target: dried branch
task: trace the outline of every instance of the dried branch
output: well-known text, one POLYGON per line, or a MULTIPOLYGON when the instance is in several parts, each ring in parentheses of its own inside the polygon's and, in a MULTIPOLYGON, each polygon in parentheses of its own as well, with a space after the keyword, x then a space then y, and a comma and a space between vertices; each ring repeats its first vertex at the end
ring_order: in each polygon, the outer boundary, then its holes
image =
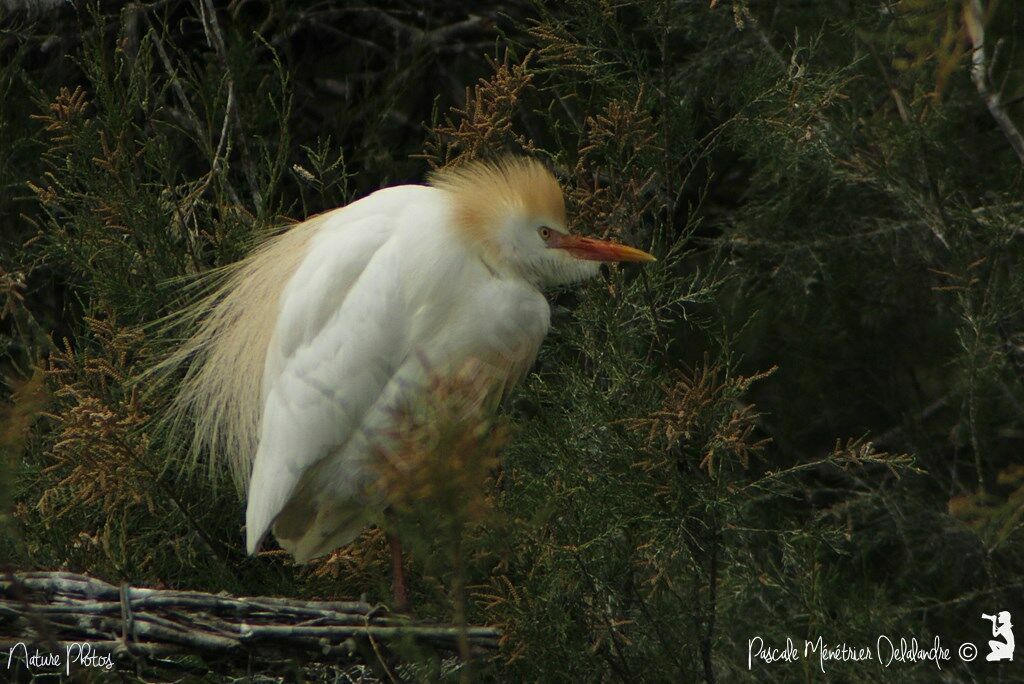
MULTIPOLYGON (((0 650, 9 650, 20 642, 50 649, 66 643, 89 643, 95 651, 133 660, 180 655, 200 655, 213 665, 229 663, 238 659, 269 662, 286 658, 307 663, 336 661, 340 658, 357 658, 364 646, 376 653, 393 644, 410 642, 446 653, 459 652, 459 628, 425 623, 388 613, 386 608, 359 601, 306 601, 267 597, 236 597, 224 594, 116 586, 88 576, 62 572, 28 572, 9 575, 0 580, 0 650)), ((474 653, 498 648, 499 631, 488 627, 469 627, 463 633, 474 653)))
POLYGON ((999 91, 993 90, 990 83, 985 46, 984 10, 980 0, 971 0, 964 8, 965 25, 973 47, 971 59, 971 77, 980 96, 1019 158, 1024 164, 1024 138, 1007 113, 999 91))
MULTIPOLYGON (((204 127, 185 93, 177 73, 163 44, 160 34, 153 23, 148 14, 144 14, 159 57, 172 87, 183 109, 183 114, 179 118, 186 129, 192 132, 198 144, 204 137, 204 127)), ((220 163, 219 159, 223 144, 227 137, 227 116, 232 111, 234 91, 233 82, 229 81, 229 90, 224 123, 219 141, 211 163, 211 171, 207 181, 203 186, 204 191, 214 173, 219 170, 220 163)), ((225 188, 232 200, 236 205, 240 203, 237 193, 226 176, 223 180, 225 188)), ((180 212, 183 234, 188 234, 184 217, 191 209, 180 212)), ((200 193, 194 196, 198 198, 200 193)))
MULTIPOLYGON (((198 6, 200 10, 200 15, 208 43, 214 50, 227 79, 229 96, 226 108, 226 115, 231 115, 238 130, 243 132, 244 128, 241 116, 232 96, 234 92, 234 80, 228 59, 226 43, 216 13, 216 9, 209 0, 203 0, 198 6)), ((263 197, 258 184, 254 167, 254 163, 244 136, 240 135, 238 139, 241 153, 241 168, 249 185, 251 194, 256 207, 263 207, 263 197)))

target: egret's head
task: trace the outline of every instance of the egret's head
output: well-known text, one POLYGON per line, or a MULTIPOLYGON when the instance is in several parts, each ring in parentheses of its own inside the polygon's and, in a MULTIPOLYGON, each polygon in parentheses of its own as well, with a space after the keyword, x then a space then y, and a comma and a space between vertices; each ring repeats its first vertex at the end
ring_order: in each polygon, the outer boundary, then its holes
POLYGON ((501 272, 514 273, 541 287, 572 283, 596 275, 600 262, 653 261, 653 256, 635 248, 571 234, 567 231, 563 193, 554 175, 539 161, 523 157, 507 157, 495 162, 474 162, 436 172, 429 179, 431 185, 448 193, 453 203, 456 227, 490 267, 501 272))

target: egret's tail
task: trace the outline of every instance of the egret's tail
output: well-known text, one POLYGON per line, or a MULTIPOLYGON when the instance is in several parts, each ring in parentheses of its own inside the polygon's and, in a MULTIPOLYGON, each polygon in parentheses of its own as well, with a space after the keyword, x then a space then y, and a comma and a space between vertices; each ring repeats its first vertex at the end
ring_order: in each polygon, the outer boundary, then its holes
POLYGON ((177 348, 140 378, 153 386, 165 387, 177 381, 179 368, 186 368, 184 377, 173 390, 174 398, 161 423, 174 435, 191 434, 188 451, 189 465, 194 467, 203 453, 208 455, 212 475, 226 463, 239 490, 243 492, 250 474, 259 436, 264 362, 274 330, 281 293, 306 253, 309 241, 326 214, 322 214, 297 225, 263 243, 243 260, 212 273, 205 281, 205 293, 198 300, 162 322, 165 330, 186 338, 177 348))

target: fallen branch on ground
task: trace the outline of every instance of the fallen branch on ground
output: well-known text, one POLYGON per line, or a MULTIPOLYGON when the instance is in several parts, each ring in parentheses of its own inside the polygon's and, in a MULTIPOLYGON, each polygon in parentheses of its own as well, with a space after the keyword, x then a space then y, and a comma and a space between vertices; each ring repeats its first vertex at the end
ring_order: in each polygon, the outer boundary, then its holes
MULTIPOLYGON (((134 660, 196 654, 208 662, 259 664, 284 660, 304 663, 378 660, 394 646, 412 644, 442 653, 458 653, 459 628, 425 623, 388 613, 386 608, 359 601, 307 601, 265 597, 236 597, 224 594, 117 586, 86 576, 62 572, 28 572, 7 575, 0 580, 0 651, 9 652, 16 644, 25 643, 32 649, 64 651, 67 644, 89 643, 95 651, 113 654, 115 660, 134 660)), ((478 653, 497 648, 499 633, 495 628, 469 627, 466 632, 472 649, 478 653)))

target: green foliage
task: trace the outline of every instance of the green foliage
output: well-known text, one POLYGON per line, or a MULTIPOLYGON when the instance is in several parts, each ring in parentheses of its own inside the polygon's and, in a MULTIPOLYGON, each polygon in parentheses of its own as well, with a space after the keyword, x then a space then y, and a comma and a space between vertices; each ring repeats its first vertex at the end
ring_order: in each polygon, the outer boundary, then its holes
MULTIPOLYGON (((549 160, 565 184, 573 229, 622 239, 658 254, 644 269, 613 268, 582 288, 552 294, 553 328, 536 364, 505 410, 509 435, 478 415, 467 430, 429 435, 413 478, 384 472, 400 530, 412 536, 412 605, 420 615, 501 625, 503 650, 472 673, 502 681, 689 681, 746 678, 748 638, 781 646, 787 637, 873 645, 878 634, 985 643, 980 612, 1024 611, 1024 478, 1020 458, 1024 396, 1021 163, 970 73, 979 56, 1010 122, 1022 121, 1017 3, 982 3, 986 43, 975 53, 965 3, 939 0, 887 3, 710 1, 612 3, 496 2, 467 11, 438 2, 417 13, 397 1, 366 9, 322 2, 310 10, 254 1, 215 9, 199 0, 85 10, 0 19, 0 353, 4 382, 0 446, 9 478, 0 483, 0 552, 12 568, 66 567, 112 579, 258 594, 387 598, 387 550, 379 529, 309 567, 296 567, 279 551, 244 557, 241 504, 231 488, 181 468, 182 448, 150 426, 169 398, 131 381, 175 342, 157 323, 201 289, 200 275, 232 261, 277 227, 458 160, 513 149, 549 160), (446 448, 460 454, 442 468, 428 456, 446 448), (45 47, 52 36, 73 58, 58 59, 45 47)), ((759 679, 828 681, 814 661, 759 666, 759 679)), ((1015 676, 1009 665, 957 662, 943 666, 957 679, 1015 676)), ((864 662, 831 665, 843 680, 882 680, 893 673, 864 662)), ((931 665, 907 664, 899 676, 930 681, 931 665)))

